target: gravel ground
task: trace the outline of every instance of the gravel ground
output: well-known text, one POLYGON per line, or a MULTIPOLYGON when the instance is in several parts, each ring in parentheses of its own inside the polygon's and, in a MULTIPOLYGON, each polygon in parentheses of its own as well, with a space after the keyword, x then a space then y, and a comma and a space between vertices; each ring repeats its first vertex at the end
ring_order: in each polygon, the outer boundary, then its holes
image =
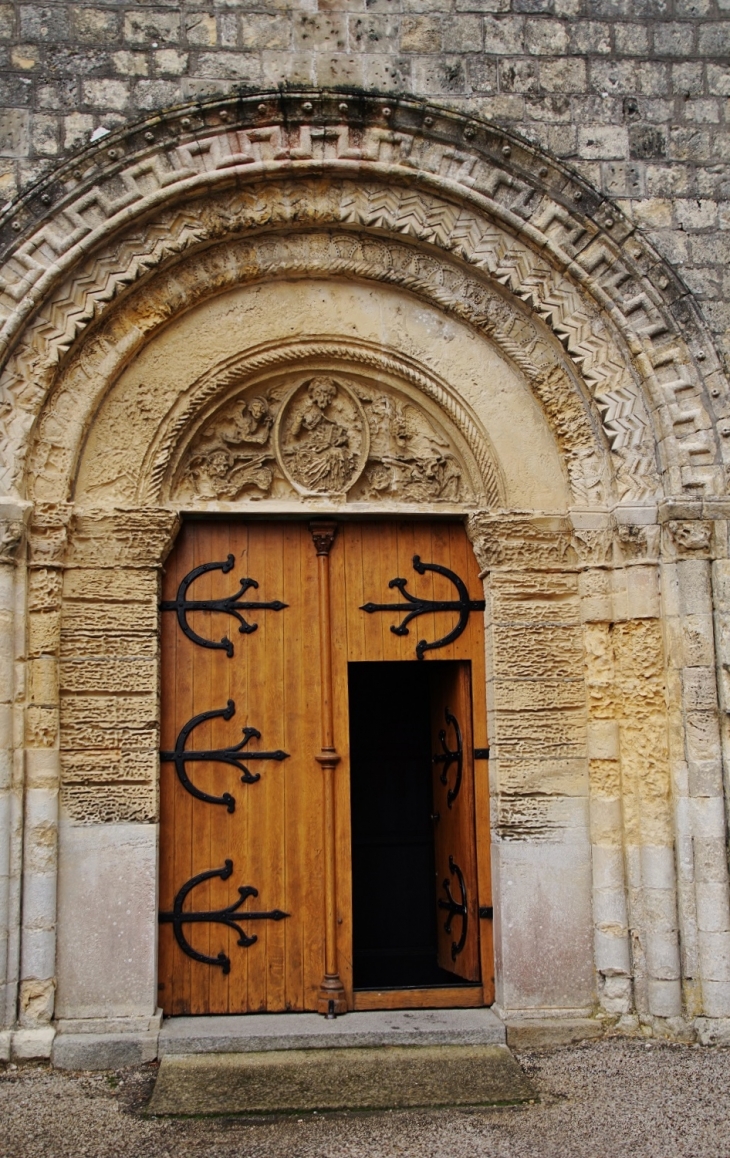
POLYGON ((4 1158, 187 1158, 382 1158, 553 1158, 621 1158, 730 1158, 730 1051, 613 1039, 573 1047, 520 1053, 519 1060, 540 1091, 540 1103, 514 1108, 471 1111, 451 1110, 295 1117, 255 1122, 238 1119, 176 1120, 146 1118, 143 1113, 155 1079, 155 1066, 102 1074, 66 1074, 35 1065, 0 1068, 0 1155, 4 1158))

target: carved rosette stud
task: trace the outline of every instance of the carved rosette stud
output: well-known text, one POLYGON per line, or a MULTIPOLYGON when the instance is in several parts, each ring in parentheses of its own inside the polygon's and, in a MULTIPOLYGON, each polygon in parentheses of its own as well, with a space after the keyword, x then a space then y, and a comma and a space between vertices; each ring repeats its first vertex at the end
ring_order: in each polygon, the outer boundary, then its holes
POLYGON ((274 442, 278 463, 291 485, 302 495, 345 494, 362 474, 369 453, 369 429, 363 408, 359 400, 345 384, 329 376, 318 375, 303 383, 294 390, 280 410, 274 433, 274 442))

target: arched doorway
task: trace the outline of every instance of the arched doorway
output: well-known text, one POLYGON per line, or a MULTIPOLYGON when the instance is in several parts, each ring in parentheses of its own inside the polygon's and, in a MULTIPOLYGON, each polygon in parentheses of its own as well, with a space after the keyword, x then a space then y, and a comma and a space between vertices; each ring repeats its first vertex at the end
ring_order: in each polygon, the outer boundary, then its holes
POLYGON ((713 1018, 729 1008, 715 934, 729 927, 724 817, 716 713, 717 680, 711 632, 664 649, 681 613, 712 619, 711 584, 721 600, 725 470, 717 424, 727 389, 690 298, 629 224, 576 176, 494 127, 414 102, 293 93, 265 94, 175 111, 138 135, 131 132, 77 159, 52 217, 23 217, 7 263, 7 284, 24 304, 8 316, 4 388, 14 404, 6 432, 9 554, 28 519, 28 683, 23 752, 31 779, 25 816, 28 913, 20 990, 33 1025, 155 1018, 159 751, 158 581, 181 523, 194 517, 289 519, 454 519, 468 530, 485 599, 486 706, 490 722, 491 860, 494 885, 496 999, 506 1017, 713 1018), (345 430, 324 472, 339 484, 318 491, 321 465, 301 455, 300 435, 285 423, 316 375, 347 384, 345 430), (675 850, 693 834, 712 848, 710 882, 676 874, 675 850), (61 790, 60 858, 47 802, 61 790), (715 907, 707 929, 697 918, 698 895, 715 907), (680 961, 680 934, 693 954, 680 961))

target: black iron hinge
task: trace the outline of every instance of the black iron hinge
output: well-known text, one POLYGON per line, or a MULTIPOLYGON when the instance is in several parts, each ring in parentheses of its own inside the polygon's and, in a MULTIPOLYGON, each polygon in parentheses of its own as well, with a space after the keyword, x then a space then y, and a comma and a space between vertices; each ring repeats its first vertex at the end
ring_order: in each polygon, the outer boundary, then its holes
POLYGON ((480 919, 493 920, 493 906, 480 906, 478 911, 480 919))
POLYGON ((490 755, 490 750, 488 746, 484 748, 474 748, 474 760, 488 760, 490 755))

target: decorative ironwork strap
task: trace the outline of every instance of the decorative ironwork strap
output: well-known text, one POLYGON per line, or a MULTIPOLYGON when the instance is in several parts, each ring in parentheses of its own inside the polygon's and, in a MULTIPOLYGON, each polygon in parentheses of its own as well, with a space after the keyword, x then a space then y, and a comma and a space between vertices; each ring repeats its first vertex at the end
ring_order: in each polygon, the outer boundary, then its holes
MULTIPOLYGON (((180 783, 193 796, 207 803, 225 805, 229 813, 235 812, 235 799, 228 791, 219 797, 208 794, 195 786, 188 777, 186 763, 192 761, 220 762, 235 766, 241 773, 241 783, 254 784, 261 778, 259 773, 251 773, 239 754, 252 738, 260 739, 261 734, 255 727, 242 728, 243 739, 239 744, 227 748, 214 750, 186 750, 185 745, 188 737, 197 726, 208 720, 216 718, 231 719, 235 712, 235 702, 229 699, 226 708, 200 713, 187 722, 180 730, 173 751, 160 751, 160 761, 174 763, 180 783)), ((290 755, 281 749, 267 752, 249 751, 245 753, 245 760, 268 760, 283 761, 290 755)))
POLYGON ((381 604, 367 603, 360 608, 370 614, 377 612, 408 612, 399 625, 391 625, 390 629, 392 633, 401 636, 409 635, 408 624, 415 618, 428 612, 451 611, 458 611, 458 620, 454 628, 444 636, 432 642, 420 640, 416 646, 416 655, 419 660, 423 659, 425 651, 441 648, 456 640, 466 628, 471 611, 483 611, 486 605, 484 600, 471 599, 464 581, 452 571, 440 565, 423 563, 419 555, 414 555, 413 560, 414 570, 421 575, 429 571, 442 575, 450 581, 456 588, 459 598, 455 600, 428 600, 415 597, 406 590, 408 580, 399 577, 389 581, 389 589, 397 588, 406 600, 406 603, 381 604))
POLYGON ((459 793, 462 781, 463 763, 463 754, 462 735, 459 722, 447 707, 444 714, 447 725, 453 727, 456 739, 456 749, 452 751, 447 745, 445 728, 439 731, 439 738, 443 751, 433 756, 432 761, 434 765, 443 764, 439 779, 442 785, 446 786, 448 782, 448 775, 452 765, 456 764, 456 773, 453 788, 449 788, 447 794, 447 805, 450 810, 459 793))
POLYGON ((455 961, 457 957, 463 950, 466 942, 468 930, 468 909, 467 894, 463 874, 451 855, 449 855, 449 868, 452 876, 456 876, 461 896, 461 903, 456 902, 451 892, 449 879, 444 879, 442 887, 446 893, 447 900, 438 899, 438 907, 448 912, 448 916, 443 928, 450 937, 453 918, 457 916, 461 918, 462 922, 461 934, 458 942, 452 940, 451 951, 452 961, 455 961))
POLYGON ((231 615, 239 622, 239 633, 250 634, 257 630, 258 624, 249 624, 239 612, 246 610, 267 610, 281 611, 289 605, 277 600, 267 602, 243 601, 242 597, 249 589, 258 589, 258 582, 251 578, 240 578, 239 590, 227 598, 202 600, 188 599, 188 591, 193 582, 203 574, 218 570, 224 573, 230 572, 235 564, 234 554, 229 554, 225 562, 213 562, 201 565, 190 571, 181 581, 175 599, 160 602, 160 611, 174 611, 183 632, 191 641, 205 648, 225 650, 230 659, 234 653, 234 644, 225 636, 218 642, 203 638, 189 625, 187 617, 191 611, 218 612, 231 615))
POLYGON ((201 963, 220 967, 224 975, 230 973, 231 959, 222 951, 214 957, 200 953, 191 946, 183 933, 182 924, 201 923, 222 924, 238 933, 237 945, 248 948, 258 940, 257 935, 245 933, 239 923, 245 920, 270 920, 279 921, 291 915, 278 909, 266 911, 239 911, 242 904, 250 897, 258 897, 258 890, 252 886, 238 886, 239 900, 222 909, 210 911, 182 911, 185 901, 194 888, 205 881, 217 877, 223 880, 229 879, 233 871, 233 862, 227 858, 223 867, 198 874, 185 883, 176 894, 171 912, 160 912, 158 918, 160 924, 172 923, 175 938, 180 948, 187 956, 201 963))

